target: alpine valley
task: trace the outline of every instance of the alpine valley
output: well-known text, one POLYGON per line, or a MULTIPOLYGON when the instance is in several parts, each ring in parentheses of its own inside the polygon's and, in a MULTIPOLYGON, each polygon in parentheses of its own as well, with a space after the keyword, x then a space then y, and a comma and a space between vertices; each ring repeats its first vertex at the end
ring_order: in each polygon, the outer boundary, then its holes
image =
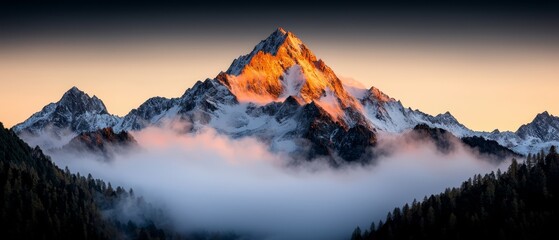
POLYGON ((490 154, 495 147, 511 149, 511 154, 529 154, 559 143, 559 117, 544 112, 537 115, 532 122, 521 126, 516 132, 482 132, 469 129, 448 112, 434 116, 410 108, 374 87, 364 88, 350 82, 344 82, 293 33, 280 28, 255 46, 251 52, 234 60, 227 70, 203 81, 199 81, 177 98, 152 97, 123 117, 110 114, 100 98, 92 97, 75 87, 67 91, 58 102, 49 104, 26 120, 14 126, 13 131, 31 145, 37 145, 46 150, 60 148, 69 143, 73 144, 86 134, 102 130, 111 134, 141 130, 151 126, 166 126, 179 124, 185 133, 195 133, 207 128, 215 129, 219 133, 233 138, 254 137, 266 143, 270 150, 308 159, 324 158, 334 163, 346 161, 367 161, 379 153, 374 147, 387 135, 396 135, 408 132, 420 124, 432 129, 441 129, 468 143, 473 148, 490 145, 494 147, 485 150, 490 154))
MULTIPOLYGON (((374 86, 366 87, 354 80, 341 78, 294 33, 278 28, 246 54, 233 60, 229 68, 191 86, 176 98, 152 97, 123 116, 111 114, 101 99, 74 86, 67 90, 57 102, 49 103, 24 121, 7 129, 0 123, 0 225, 5 232, 2 239, 138 239, 248 240, 429 239, 558 239, 559 205, 559 118, 546 111, 536 115, 532 122, 520 126, 517 131, 477 131, 462 124, 449 112, 433 115, 411 108, 374 86)), ((77 43, 80 50, 93 42, 102 46, 118 46, 95 39, 128 39, 137 35, 119 34, 115 32, 77 43)), ((109 66, 121 69, 119 52, 115 54, 98 54, 101 60, 111 59, 109 66)), ((85 70, 76 71, 81 83, 90 80, 90 62, 84 61, 85 70)), ((182 46, 184 39, 165 34, 173 26, 165 26, 161 36, 182 46)), ((171 63, 156 58, 146 66, 158 69, 171 63)), ((119 100, 135 93, 114 90, 119 100)), ((143 44, 130 49, 144 53, 143 44)), ((20 72, 3 76, 24 78, 20 72)), ((196 32, 180 29, 190 38, 196 32)), ((117 89, 113 82, 105 82, 110 89, 117 89)), ((43 67, 29 71, 40 75, 43 67)), ((113 73, 103 67, 103 77, 113 73)), ((80 58, 89 56, 85 52, 77 51, 80 58)), ((64 70, 48 69, 59 74, 64 70)), ((229 22, 232 14, 224 14, 229 22)), ((182 61, 174 64, 182 69, 182 61)))

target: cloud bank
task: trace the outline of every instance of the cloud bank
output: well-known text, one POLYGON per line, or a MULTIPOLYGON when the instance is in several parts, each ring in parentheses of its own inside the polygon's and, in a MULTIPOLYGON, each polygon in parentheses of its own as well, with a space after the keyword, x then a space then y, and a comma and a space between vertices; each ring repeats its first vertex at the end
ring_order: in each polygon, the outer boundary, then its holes
POLYGON ((131 153, 118 155, 110 162, 97 161, 84 155, 78 156, 59 153, 53 156, 53 160, 61 167, 68 166, 72 172, 88 173, 116 185, 134 188, 137 195, 143 195, 147 201, 163 207, 169 215, 177 230, 187 232, 202 230, 213 231, 233 231, 247 234, 256 239, 346 239, 357 225, 367 229, 373 219, 376 223, 395 207, 425 196, 443 191, 447 187, 456 186, 474 174, 489 172, 499 168, 460 147, 453 152, 445 155, 438 152, 432 143, 386 137, 393 154, 379 158, 375 165, 365 166, 350 165, 339 169, 333 169, 319 162, 312 162, 291 166, 288 157, 268 152, 267 146, 253 138, 233 139, 220 135, 211 129, 205 129, 196 134, 178 134, 169 128, 152 128, 132 133, 142 148, 131 153))

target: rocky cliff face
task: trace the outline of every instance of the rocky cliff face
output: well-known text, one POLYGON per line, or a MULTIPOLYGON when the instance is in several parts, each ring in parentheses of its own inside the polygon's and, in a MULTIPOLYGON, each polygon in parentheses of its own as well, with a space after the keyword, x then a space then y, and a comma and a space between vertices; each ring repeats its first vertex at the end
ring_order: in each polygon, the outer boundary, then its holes
POLYGON ((84 132, 79 134, 75 137, 66 145, 62 147, 61 151, 79 153, 91 153, 102 157, 101 160, 111 160, 116 153, 124 153, 134 149, 139 148, 139 146, 133 136, 127 132, 123 131, 116 134, 111 127, 89 132, 84 132))

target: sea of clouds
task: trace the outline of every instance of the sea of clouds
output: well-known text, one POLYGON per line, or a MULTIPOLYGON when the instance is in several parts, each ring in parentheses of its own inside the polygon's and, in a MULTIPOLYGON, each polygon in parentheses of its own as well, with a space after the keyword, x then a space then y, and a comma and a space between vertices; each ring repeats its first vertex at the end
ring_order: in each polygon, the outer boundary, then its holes
POLYGON ((350 164, 335 169, 319 160, 311 162, 300 160, 293 164, 294 159, 284 154, 270 152, 267 146, 253 138, 232 139, 209 129, 204 129, 194 134, 186 134, 173 127, 152 127, 132 133, 140 147, 125 153, 117 153, 111 161, 101 161, 93 155, 59 152, 51 153, 56 164, 83 175, 89 173, 95 177, 128 188, 133 188, 137 195, 143 195, 145 200, 163 209, 170 218, 175 230, 186 233, 196 231, 225 232, 232 231, 256 239, 347 239, 356 225, 366 230, 372 221, 378 222, 391 210, 415 199, 421 200, 424 196, 441 192, 446 188, 458 186, 474 174, 487 173, 506 166, 508 161, 497 165, 481 158, 460 145, 447 155, 439 152, 432 142, 407 138, 403 135, 395 136, 379 136, 379 148, 390 154, 377 158, 371 165, 350 164))

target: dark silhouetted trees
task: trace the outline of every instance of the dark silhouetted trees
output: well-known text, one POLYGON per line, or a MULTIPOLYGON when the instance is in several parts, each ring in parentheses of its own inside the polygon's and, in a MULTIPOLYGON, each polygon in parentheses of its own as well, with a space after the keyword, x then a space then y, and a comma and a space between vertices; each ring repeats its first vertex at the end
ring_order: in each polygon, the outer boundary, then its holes
POLYGON ((102 217, 101 211, 115 208, 119 201, 126 200, 136 202, 138 208, 148 209, 149 206, 135 197, 132 190, 126 191, 119 187, 115 190, 104 182, 89 175, 85 177, 78 174, 71 174, 67 168, 64 171, 55 166, 48 156, 44 155, 40 148, 31 148, 21 140, 12 131, 5 129, 0 122, 0 222, 2 239, 165 239, 170 238, 160 229, 156 228, 153 223, 148 223, 139 226, 131 222, 124 224, 111 218, 102 217))
POLYGON ((406 205, 389 213, 384 222, 380 222, 377 226, 373 224, 369 230, 359 234, 360 230, 356 229, 352 235, 352 239, 502 239, 559 239, 559 232, 555 228, 559 222, 559 155, 555 147, 551 147, 547 154, 543 152, 528 156, 526 163, 519 163, 514 159, 506 172, 492 172, 483 176, 477 175, 467 180, 458 188, 446 189, 444 193, 427 197, 421 202, 414 201, 411 205, 406 205))

